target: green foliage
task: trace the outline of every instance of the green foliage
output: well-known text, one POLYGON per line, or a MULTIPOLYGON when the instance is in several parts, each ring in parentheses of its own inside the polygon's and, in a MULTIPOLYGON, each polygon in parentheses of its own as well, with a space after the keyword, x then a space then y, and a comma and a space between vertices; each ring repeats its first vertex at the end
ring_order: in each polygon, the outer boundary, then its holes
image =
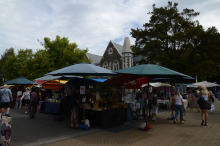
POLYGON ((0 64, 0 83, 2 83, 6 81, 7 81, 7 76, 6 78, 7 74, 7 73, 3 67, 3 66, 8 59, 12 56, 15 56, 14 49, 15 48, 9 48, 11 49, 6 49, 3 55, 1 55, 0 64))
POLYGON ((3 66, 3 67, 7 73, 7 79, 10 80, 15 78, 21 76, 28 78, 28 79, 31 78, 30 70, 29 68, 31 64, 31 61, 33 57, 33 53, 31 49, 20 49, 19 51, 18 49, 18 54, 10 57, 8 59, 3 66))
POLYGON ((205 31, 198 21, 193 21, 193 17, 194 18, 200 14, 192 9, 184 9, 180 13, 177 7, 179 5, 176 3, 169 2, 167 7, 156 8, 153 4, 153 10, 154 11, 147 13, 151 15, 149 23, 146 23, 143 25, 144 29, 131 29, 131 33, 132 37, 136 39, 135 43, 132 47, 135 56, 139 55, 143 55, 148 59, 144 60, 141 60, 140 63, 152 62, 156 62, 161 65, 180 72, 190 75, 194 77, 198 74, 199 80, 203 80, 209 78, 213 78, 219 75, 219 68, 220 46, 219 48, 220 38, 219 40, 220 35, 215 27, 212 27, 205 31))
POLYGON ((87 59, 86 54, 88 51, 88 49, 79 49, 76 43, 69 43, 69 42, 68 38, 57 36, 55 40, 51 41, 50 38, 45 37, 44 42, 40 42, 42 46, 46 49, 38 50, 34 53, 33 54, 32 49, 20 49, 17 54, 14 53, 14 49, 13 48, 7 49, 6 50, 4 54, 2 56, 0 62, 0 75, 2 80, 0 82, 2 83, 8 80, 9 80, 22 76, 28 79, 32 80, 41 76, 47 73, 64 67, 82 62, 86 62, 91 63, 91 61, 87 59))
POLYGON ((69 43, 69 42, 68 38, 63 37, 62 39, 60 36, 56 36, 56 39, 53 41, 49 40, 51 39, 46 37, 45 36, 43 44, 41 41, 41 45, 44 46, 45 49, 49 55, 49 60, 52 64, 51 65, 52 70, 54 70, 71 65, 82 62, 91 62, 86 58, 86 54, 88 51, 88 49, 79 49, 76 43, 69 43))

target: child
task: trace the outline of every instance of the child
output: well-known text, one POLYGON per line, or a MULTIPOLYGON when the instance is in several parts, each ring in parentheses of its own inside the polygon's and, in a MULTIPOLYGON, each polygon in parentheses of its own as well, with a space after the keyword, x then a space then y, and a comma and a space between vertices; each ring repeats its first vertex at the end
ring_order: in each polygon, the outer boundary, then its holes
POLYGON ((190 109, 191 107, 190 111, 193 111, 193 107, 195 104, 196 99, 195 101, 194 96, 193 94, 189 94, 189 98, 188 96, 189 101, 190 109))

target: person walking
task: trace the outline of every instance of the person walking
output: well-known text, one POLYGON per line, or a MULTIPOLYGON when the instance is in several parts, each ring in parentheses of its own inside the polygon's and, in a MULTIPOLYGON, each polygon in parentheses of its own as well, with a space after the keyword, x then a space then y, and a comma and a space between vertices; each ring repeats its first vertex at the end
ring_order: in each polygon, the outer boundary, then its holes
POLYGON ((30 116, 30 118, 34 118, 35 116, 35 106, 37 102, 37 96, 36 89, 33 87, 32 87, 30 95, 30 103, 28 107, 28 112, 30 116))
POLYGON ((77 126, 78 128, 78 106, 82 107, 81 106, 79 99, 79 94, 78 96, 79 91, 79 87, 76 87, 75 90, 72 95, 70 101, 70 105, 69 105, 71 109, 71 127, 74 127, 74 123, 76 128, 77 126))
POLYGON ((200 111, 198 102, 200 90, 202 89, 198 88, 197 89, 194 95, 195 95, 196 100, 197 104, 197 110, 200 114, 201 111, 200 111))
POLYGON ((151 103, 152 107, 152 120, 155 121, 156 121, 156 116, 158 111, 158 107, 157 96, 157 91, 155 88, 153 91, 152 103, 151 101, 152 105, 151 103))
POLYGON ((0 90, 1 101, 0 104, 0 108, 2 108, 2 111, 1 112, 3 116, 4 112, 4 108, 6 108, 6 115, 4 116, 12 117, 9 115, 10 109, 10 98, 12 103, 13 101, 12 93, 10 89, 8 89, 8 85, 5 84, 3 89, 0 90))
MULTIPOLYGON (((183 115, 183 110, 185 110, 185 108, 184 103, 182 99, 183 99, 182 96, 181 96, 179 91, 176 91, 172 101, 172 106, 174 106, 175 111, 175 115, 174 124, 176 124, 177 119, 179 110, 180 112, 180 116, 181 118, 182 113, 183 115)), ((180 122, 180 123, 184 123, 184 121, 180 118, 180 122)))
POLYGON ((193 97, 194 94, 189 94, 189 98, 188 96, 189 101, 190 111, 193 111, 193 106, 195 105, 196 101, 194 98, 194 95, 193 97))
POLYGON ((202 102, 199 101, 199 106, 202 112, 201 111, 201 115, 202 121, 201 126, 205 125, 203 126, 208 126, 207 121, 208 123, 208 109, 209 111, 211 107, 210 103, 207 102, 210 100, 210 94, 205 86, 202 86, 202 91, 200 92, 199 97, 202 102), (204 125, 204 121, 205 119, 205 123, 204 125))
POLYGON ((220 89, 217 94, 217 97, 220 102, 220 89))
POLYGON ((27 109, 30 102, 30 92, 26 86, 25 91, 22 96, 20 100, 22 101, 22 99, 24 99, 25 107, 25 114, 27 114, 27 109))
POLYGON ((16 100, 15 109, 21 109, 22 105, 22 101, 20 100, 22 96, 22 88, 20 85, 18 88, 16 100))

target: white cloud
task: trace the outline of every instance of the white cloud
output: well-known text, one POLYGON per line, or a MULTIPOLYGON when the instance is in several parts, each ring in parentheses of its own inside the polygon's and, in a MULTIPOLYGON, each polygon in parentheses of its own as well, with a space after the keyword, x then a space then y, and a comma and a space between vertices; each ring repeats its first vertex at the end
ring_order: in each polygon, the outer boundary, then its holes
MULTIPOLYGON (((8 48, 12 47, 16 49, 21 49, 29 48, 34 50, 39 49, 43 49, 37 40, 43 41, 43 37, 48 37, 54 40, 56 35, 60 35, 62 37, 68 37, 71 42, 76 42, 80 48, 88 48, 90 53, 102 55, 111 39, 122 45, 125 36, 130 36, 130 28, 142 28, 143 24, 149 21, 150 15, 146 14, 152 10, 152 4, 155 3, 157 7, 159 7, 167 5, 167 1, 157 0, 113 0, 109 1, 101 0, 67 0, 63 1, 59 0, 55 0, 39 1, 35 0, 31 1, 27 0, 21 0, 17 1, 11 0, 6 1, 0 1, 0 55, 8 48)), ((188 0, 183 1, 179 0, 175 1, 179 3, 179 11, 187 7, 199 12, 201 13, 198 19, 202 25, 206 28, 213 25, 220 29, 220 23, 217 18, 220 10, 218 8, 220 2, 216 0, 206 1, 196 0, 192 1, 188 0)), ((131 43, 134 44, 134 39, 131 38, 131 43)))

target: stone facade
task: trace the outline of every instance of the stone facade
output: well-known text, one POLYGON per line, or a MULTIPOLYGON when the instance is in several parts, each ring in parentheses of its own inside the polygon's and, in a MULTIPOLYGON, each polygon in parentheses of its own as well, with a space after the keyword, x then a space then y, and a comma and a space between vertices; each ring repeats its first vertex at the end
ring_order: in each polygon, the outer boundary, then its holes
POLYGON ((92 63, 99 66, 115 71, 118 70, 131 67, 138 64, 137 62, 144 58, 141 56, 133 57, 133 54, 131 49, 131 45, 129 37, 125 37, 123 46, 110 41, 103 55, 103 56, 94 55, 94 54, 87 53, 87 57, 92 59, 93 61, 92 63))
POLYGON ((116 48, 114 44, 113 45, 112 41, 110 41, 107 47, 99 64, 99 66, 112 70, 117 70, 122 69, 122 57, 120 53, 116 48))

